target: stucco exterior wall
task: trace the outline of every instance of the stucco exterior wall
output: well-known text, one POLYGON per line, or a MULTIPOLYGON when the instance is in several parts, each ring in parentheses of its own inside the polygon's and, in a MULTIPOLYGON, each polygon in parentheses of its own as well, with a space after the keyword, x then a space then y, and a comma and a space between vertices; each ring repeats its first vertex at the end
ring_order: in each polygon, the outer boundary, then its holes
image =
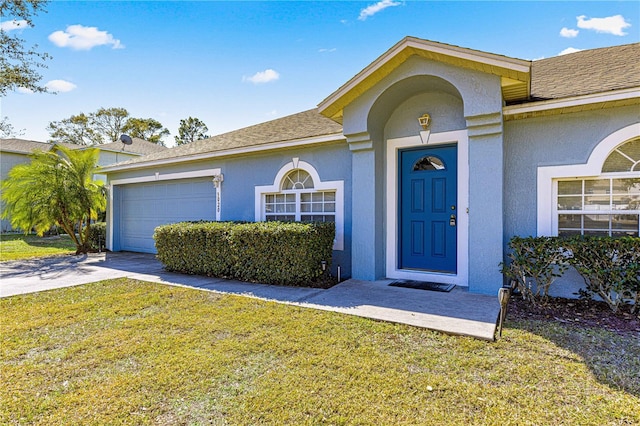
MULTIPOLYGON (((18 164, 30 163, 30 159, 27 154, 23 154, 7 152, 2 152, 0 155, 0 171, 1 181, 4 181, 8 176, 11 169, 18 164)), ((13 231, 9 218, 7 219, 1 219, 1 232, 8 232, 13 231)), ((4 203, 0 201, 0 215, 4 210, 4 203)))
POLYGON ((504 159, 504 169, 505 177, 504 194, 505 244, 513 235, 526 236, 537 236, 537 226, 536 183, 538 166, 585 164, 597 144, 612 133, 628 125, 640 122, 640 115, 636 106, 606 109, 596 111, 512 121, 506 122, 504 126, 505 141, 504 159))
MULTIPOLYGON (((538 236, 537 223, 537 175, 539 166, 553 166, 585 164, 596 146, 609 135, 629 125, 640 122, 640 116, 637 106, 615 108, 505 122, 504 177, 504 249, 506 254, 508 240, 514 236, 538 236)), ((585 284, 582 279, 574 270, 569 270, 552 288, 552 295, 567 297, 575 297, 575 292, 585 284)))
MULTIPOLYGON (((180 165, 162 166, 148 169, 109 174, 109 181, 142 177, 155 175, 156 172, 161 174, 180 173, 208 169, 220 168, 224 178, 221 189, 221 221, 255 221, 255 186, 273 185, 278 171, 295 157, 312 165, 318 173, 322 181, 344 180, 344 250, 334 250, 333 269, 334 275, 338 264, 341 268, 342 276, 347 277, 351 275, 351 198, 352 194, 351 179, 351 159, 347 144, 343 141, 336 143, 304 148, 299 148, 275 152, 223 158, 197 162, 190 162, 180 165)), ((117 200, 113 199, 114 208, 117 208, 117 200)))
POLYGON ((353 153, 353 181, 366 183, 367 192, 354 192, 354 216, 360 218, 354 230, 354 267, 354 277, 371 280, 385 277, 385 228, 388 215, 398 212, 385 210, 387 191, 384 170, 389 159, 385 158, 386 141, 390 138, 419 135, 421 129, 416 119, 425 112, 432 114, 432 132, 440 132, 469 129, 470 220, 469 241, 469 290, 493 295, 503 283, 497 266, 502 259, 502 171, 503 167, 502 138, 502 98, 500 80, 498 76, 460 68, 412 56, 373 87, 344 108, 344 132, 353 153))

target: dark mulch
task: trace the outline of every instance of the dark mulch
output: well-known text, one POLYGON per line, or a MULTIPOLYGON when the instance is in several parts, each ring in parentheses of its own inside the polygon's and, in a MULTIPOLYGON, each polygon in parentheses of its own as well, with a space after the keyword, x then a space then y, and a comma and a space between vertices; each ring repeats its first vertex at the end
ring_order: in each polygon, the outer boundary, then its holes
POLYGON ((533 306, 522 299, 520 295, 514 294, 510 300, 507 312, 507 318, 512 319, 537 320, 551 320, 583 327, 597 327, 621 333, 631 332, 640 334, 640 312, 631 313, 631 306, 627 305, 620 307, 618 312, 614 313, 604 302, 582 299, 550 298, 545 304, 538 306, 533 306))

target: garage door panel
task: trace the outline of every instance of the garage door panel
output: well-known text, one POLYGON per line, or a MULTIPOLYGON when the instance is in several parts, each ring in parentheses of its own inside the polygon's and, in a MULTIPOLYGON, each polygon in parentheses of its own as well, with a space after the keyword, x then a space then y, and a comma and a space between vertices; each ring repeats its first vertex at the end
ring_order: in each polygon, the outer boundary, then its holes
POLYGON ((210 178, 200 178, 172 181, 125 185, 121 186, 120 223, 120 246, 122 250, 156 253, 153 237, 153 233, 156 227, 165 224, 183 221, 204 220, 215 220, 215 189, 210 178))

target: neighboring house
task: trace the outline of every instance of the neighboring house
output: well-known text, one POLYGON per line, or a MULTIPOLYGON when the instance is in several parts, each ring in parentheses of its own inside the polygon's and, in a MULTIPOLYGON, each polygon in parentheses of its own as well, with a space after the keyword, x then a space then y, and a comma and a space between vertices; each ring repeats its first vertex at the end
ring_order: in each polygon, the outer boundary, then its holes
POLYGON ((311 110, 124 162, 104 169, 111 189, 107 215, 109 249, 154 252, 153 229, 160 224, 184 220, 320 220, 336 222, 333 267, 340 265, 344 275, 363 280, 386 278, 413 279, 468 286, 470 291, 494 295, 503 283, 498 264, 503 261, 507 242, 512 236, 585 234, 638 236, 640 204, 640 44, 595 49, 542 60, 528 61, 409 37, 402 40, 311 110))
MULTIPOLYGON (((46 151, 50 149, 50 144, 34 141, 11 138, 9 139, 0 139, 0 182, 4 181, 8 176, 11 169, 18 164, 28 163, 30 160, 29 156, 33 151, 40 150, 46 151)), ((9 219, 1 219, 0 228, 0 232, 7 232, 13 230, 9 219)), ((0 201, 0 216, 4 209, 4 202, 0 201)))
MULTIPOLYGON (((14 138, 0 139, 0 163, 1 181, 4 181, 8 176, 9 172, 15 165, 19 164, 28 163, 30 159, 29 155, 34 151, 38 150, 47 151, 53 148, 53 144, 14 138)), ((163 151, 167 149, 166 147, 140 139, 134 138, 132 145, 125 145, 120 142, 117 142, 95 146, 100 150, 98 162, 99 166, 111 165, 120 161, 128 160, 148 154, 163 151)), ((2 219, 1 226, 1 232, 7 232, 13 230, 9 219, 2 219)), ((76 144, 64 144, 64 146, 73 149, 85 149, 90 147, 76 144)), ((106 177, 100 174, 96 174, 96 178, 106 181, 106 177)), ((4 206, 1 206, 0 213, 4 210, 4 206)))

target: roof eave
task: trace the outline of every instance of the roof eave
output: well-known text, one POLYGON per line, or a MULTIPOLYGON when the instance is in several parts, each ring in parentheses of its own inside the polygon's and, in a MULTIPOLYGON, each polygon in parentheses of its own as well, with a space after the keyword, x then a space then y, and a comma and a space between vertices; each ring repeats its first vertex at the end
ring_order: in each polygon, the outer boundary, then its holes
POLYGON ((534 102, 523 104, 507 106, 503 108, 503 114, 505 121, 515 120, 550 115, 554 115, 607 108, 631 105, 640 104, 640 87, 629 88, 578 96, 534 102))
POLYGON ((528 97, 531 61, 528 61, 494 54, 410 37, 406 37, 380 56, 338 89, 318 104, 319 112, 329 118, 341 122, 343 108, 347 105, 359 94, 370 88, 381 80, 389 71, 402 63, 411 56, 416 55, 448 63, 465 64, 469 69, 478 66, 511 81, 515 80, 521 81, 528 97))
POLYGON ((101 173, 107 174, 117 172, 128 171, 188 162, 205 160, 214 158, 227 157, 239 155, 245 155, 251 153, 276 150, 295 147, 302 147, 312 145, 339 142, 347 140, 341 132, 332 134, 281 142, 274 142, 266 144, 239 148, 235 148, 198 154, 188 155, 181 157, 170 158, 125 164, 120 166, 116 165, 102 168, 101 173))

